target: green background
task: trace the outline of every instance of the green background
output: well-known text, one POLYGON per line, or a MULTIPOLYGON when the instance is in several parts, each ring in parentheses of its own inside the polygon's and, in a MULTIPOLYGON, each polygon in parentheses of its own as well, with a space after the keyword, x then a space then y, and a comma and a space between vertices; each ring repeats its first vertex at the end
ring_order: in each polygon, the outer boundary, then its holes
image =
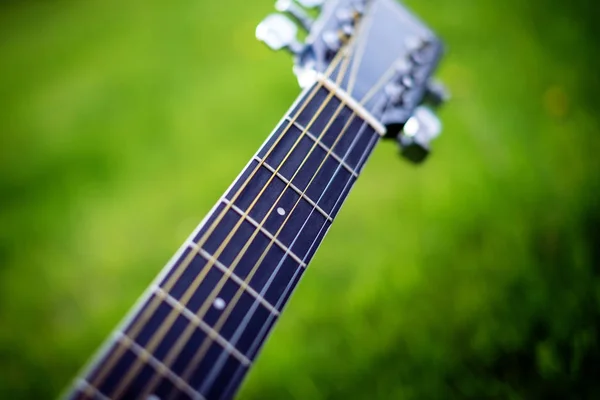
MULTIPOLYGON (((407 3, 443 37, 450 48, 440 73, 455 97, 442 112, 445 133, 435 144, 435 155, 420 169, 399 160, 393 143, 380 144, 245 384, 241 399, 276 399, 599 398, 600 394, 600 206, 599 32, 595 2, 588 0, 557 1, 413 0, 407 3)), ((55 0, 51 1, 4 1, 0 6, 0 399, 54 398, 66 385, 239 172, 299 93, 287 55, 271 53, 254 40, 254 27, 272 8, 272 1, 55 0)))

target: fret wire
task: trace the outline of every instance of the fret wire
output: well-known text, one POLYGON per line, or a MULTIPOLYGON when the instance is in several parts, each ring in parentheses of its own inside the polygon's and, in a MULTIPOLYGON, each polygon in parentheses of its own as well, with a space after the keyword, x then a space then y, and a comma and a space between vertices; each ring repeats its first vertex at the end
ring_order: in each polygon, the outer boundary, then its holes
MULTIPOLYGON (((184 379, 188 379, 191 372, 191 367, 201 360, 204 357, 210 343, 206 338, 183 374, 184 379)), ((230 314, 232 309, 239 299, 242 291, 238 291, 234 297, 229 303, 215 325, 215 329, 219 330, 227 319, 230 314)), ((256 230, 236 257, 229 268, 235 269, 241 258, 248 248, 254 238, 259 231, 256 230)), ((321 137, 325 134, 337 117, 345 105, 343 101, 330 119, 326 127, 322 132, 321 137)), ((294 173, 289 182, 291 182, 317 146, 315 142, 299 167, 294 173)), ((283 191, 273 204, 261 222, 262 227, 267 218, 283 195, 283 191)), ((245 280, 247 283, 251 280, 256 270, 258 262, 249 273, 245 280)), ((299 201, 300 197, 293 208, 288 214, 282 226, 286 223, 299 201)), ((214 289, 205 303, 209 304, 212 300, 214 289)), ((322 166, 323 161, 313 176, 313 180, 322 166)), ((262 262, 266 253, 264 251, 259 261, 262 262)), ((206 313, 204 305, 199 312, 206 313)), ((266 185, 270 183, 275 176, 274 174, 266 185)), ((309 124, 309 126, 317 119, 313 118, 309 124)), ((285 161, 284 159, 278 168, 282 166, 285 161)), ((270 241, 268 248, 272 245, 273 241, 270 241)), ((280 230, 273 236, 277 237, 280 230)), ((263 191, 267 188, 264 186, 263 191)))
POLYGON ((224 274, 226 274, 237 284, 245 290, 253 297, 254 297, 274 315, 279 316, 279 312, 275 308, 274 306, 256 292, 252 287, 248 285, 237 275, 231 271, 223 264, 212 255, 205 250, 201 248, 198 249, 198 254, 208 261, 213 261, 215 266, 224 274))
MULTIPOLYGON (((328 214, 320 207, 300 189, 284 176, 271 166, 265 161, 263 159, 263 165, 278 178, 301 197, 303 199, 308 202, 311 206, 315 207, 328 221, 333 221, 332 217, 328 214)), ((257 161, 262 160, 256 156, 253 158, 257 161)))
MULTIPOLYGON (((301 267, 306 268, 307 265, 294 253, 278 239, 256 221, 256 220, 249 215, 245 217, 247 221, 257 228, 268 238, 272 240, 284 251, 290 253, 291 258, 293 258, 301 267)), ((225 203, 231 203, 231 209, 233 210, 241 216, 245 213, 238 207, 226 199, 221 200, 225 203)))
MULTIPOLYGON (((209 262, 203 268, 202 272, 196 277, 183 296, 181 302, 185 305, 193 293, 204 279, 211 265, 209 262)), ((197 313, 197 315, 204 315, 214 300, 215 292, 221 289, 225 281, 223 277, 211 292, 197 313)), ((244 220, 244 218, 240 218, 238 222, 227 237, 215 252, 214 256, 216 259, 220 255, 244 220)), ((254 233, 240 252, 232 264, 229 269, 234 270, 241 257, 245 252, 256 235, 259 231, 255 229, 254 233)), ((175 354, 174 351, 178 351, 181 346, 192 332, 187 328, 176 342, 175 347, 170 350, 168 354, 175 354)), ((314 122, 324 109, 334 95, 331 92, 317 111, 309 124, 309 127, 314 122)), ((157 334, 160 339, 164 336, 162 325, 158 332, 153 335, 152 349, 157 344, 155 340, 157 334)), ((245 213, 246 215, 258 201, 258 200, 266 188, 266 185, 261 191, 245 213)), ((284 163, 299 142, 302 136, 301 134, 292 148, 287 154, 280 166, 284 163)), ((153 387, 156 383, 153 378, 148 386, 153 387)), ((314 150, 314 146, 304 160, 302 164, 308 159, 308 155, 314 150)), ((162 324, 166 326, 173 321, 166 321, 162 324)), ((267 183, 267 185, 275 178, 272 176, 267 183)), ((236 293, 236 300, 241 292, 236 293)), ((195 365, 194 360, 189 365, 195 365)), ((230 302, 228 310, 232 303, 230 302)), ((172 312, 169 318, 174 314, 172 312)), ((203 236, 207 237, 208 233, 203 236)))
MULTIPOLYGON (((147 349, 135 342, 135 340, 129 337, 124 333, 117 333, 117 340, 122 344, 130 349, 137 357, 137 359, 141 359, 144 363, 149 365, 154 368, 155 371, 162 376, 167 378, 172 382, 180 389, 184 391, 193 398, 201 400, 205 400, 203 396, 197 391, 192 388, 182 379, 159 360, 154 357, 147 349)), ((118 389, 111 397, 118 398, 125 392, 118 389)))
MULTIPOLYGON (((330 148, 321 141, 316 138, 308 129, 306 135, 313 141, 318 143, 321 148, 327 152, 329 152, 331 157, 333 158, 355 177, 358 178, 358 173, 353 169, 335 153, 332 151, 330 152, 330 148)), ((303 130, 306 128, 302 125, 296 121, 292 122, 298 129, 303 130)))
POLYGON ((232 344, 211 327, 185 306, 158 286, 157 285, 154 289, 156 295, 162 298, 166 303, 179 310, 183 316, 184 316, 197 327, 209 336, 226 351, 240 361, 242 365, 247 366, 251 364, 251 361, 245 356, 232 344))
MULTIPOLYGON (((122 356, 122 352, 119 354, 113 353, 102 367, 102 371, 94 381, 99 381, 98 385, 104 380, 106 376, 120 356, 122 356)), ((154 302, 145 311, 138 321, 133 324, 134 335, 138 335, 142 325, 140 321, 147 321, 151 314, 155 311, 158 304, 154 302)), ((194 256, 191 252, 184 262, 180 266, 176 267, 173 275, 166 284, 171 287, 177 280, 182 272, 191 262, 194 256)), ((297 118, 310 102, 318 91, 323 86, 319 81, 305 102, 296 113, 295 118, 297 118)), ((226 207, 197 244, 206 240, 223 217, 227 211, 226 207)), ((234 200, 238 197, 260 166, 259 164, 240 188, 232 200, 234 200)), ((268 151, 267 155, 271 153, 284 135, 283 132, 268 151)), ((301 138, 300 136, 295 145, 291 148, 286 157, 290 155, 301 138)), ((324 107, 323 105, 317 112, 313 119, 316 119, 324 107)), ((330 70, 336 66, 335 59, 330 66, 330 70)), ((289 123, 284 132, 288 131, 292 125, 289 123)), ((132 374, 127 374, 125 381, 129 380, 132 374)), ((334 96, 329 96, 326 101, 327 102, 334 96)), ((174 321, 165 321, 165 323, 171 323, 174 321)))
MULTIPOLYGON (((251 354, 255 352, 257 346, 264 342, 262 339, 266 329, 270 326, 272 318, 271 315, 257 336, 250 348, 249 353, 251 354)), ((276 307, 285 307, 280 303, 285 299, 293 284, 299 271, 296 271, 276 303, 276 307)), ((269 280, 265 285, 263 291, 267 290, 276 274, 281 266, 286 255, 284 255, 269 280)), ((232 338, 232 342, 236 342, 237 338, 236 337, 237 332, 243 330, 249 321, 250 311, 232 338)), ((363 153, 358 163, 362 162, 370 152, 372 140, 378 141, 379 137, 375 135, 363 153)), ((346 157, 350 153, 361 133, 359 130, 359 133, 346 153, 346 157)), ((351 180, 349 179, 337 200, 336 205, 342 198, 342 196, 351 180)), ((323 228, 327 224, 324 224, 319 232, 316 236, 311 247, 315 244, 320 235, 323 228)), ((224 358, 222 354, 216 363, 223 364, 224 358)), ((234 376, 243 372, 239 367, 234 376)), ((361 128, 361 132, 367 126, 365 121, 361 128)), ((231 389, 227 387, 226 392, 231 389)), ((254 304, 253 307, 255 309, 254 304)))

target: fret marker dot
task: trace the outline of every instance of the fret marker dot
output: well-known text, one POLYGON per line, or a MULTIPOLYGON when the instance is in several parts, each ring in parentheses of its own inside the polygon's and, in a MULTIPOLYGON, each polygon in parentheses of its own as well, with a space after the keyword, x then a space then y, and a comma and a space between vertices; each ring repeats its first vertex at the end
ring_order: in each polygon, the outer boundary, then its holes
POLYGON ((280 216, 284 216, 286 213, 286 212, 283 208, 279 207, 277 210, 277 212, 280 216))
POLYGON ((146 400, 161 400, 159 396, 158 398, 158 396, 153 394, 153 395, 148 396, 146 400))
POLYGON ((216 309, 221 310, 223 310, 224 309, 226 305, 225 301, 221 298, 216 298, 213 303, 213 305, 216 309))

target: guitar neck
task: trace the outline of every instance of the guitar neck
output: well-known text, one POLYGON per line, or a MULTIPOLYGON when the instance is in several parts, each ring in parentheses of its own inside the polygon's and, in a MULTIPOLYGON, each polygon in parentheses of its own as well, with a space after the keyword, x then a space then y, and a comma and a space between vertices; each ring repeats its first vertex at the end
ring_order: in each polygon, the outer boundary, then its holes
POLYGON ((381 129, 364 109, 329 81, 320 81, 303 93, 239 176, 159 276, 136 307, 78 381, 69 399, 122 398, 163 399, 177 398, 218 399, 232 397, 262 346, 357 179, 380 137, 381 129))

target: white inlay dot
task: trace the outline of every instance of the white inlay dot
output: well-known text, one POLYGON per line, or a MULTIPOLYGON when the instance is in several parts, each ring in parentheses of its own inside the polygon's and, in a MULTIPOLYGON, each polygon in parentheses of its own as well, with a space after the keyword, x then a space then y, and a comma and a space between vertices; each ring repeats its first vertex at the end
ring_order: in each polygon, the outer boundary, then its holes
POLYGON ((148 396, 146 400, 161 400, 160 397, 156 396, 158 395, 151 394, 153 395, 148 396))
POLYGON ((221 298, 216 298, 213 303, 213 305, 216 309, 221 310, 223 310, 224 309, 226 305, 225 301, 221 298))
POLYGON ((277 212, 280 216, 284 216, 286 213, 286 212, 283 208, 279 207, 277 210, 277 212))

